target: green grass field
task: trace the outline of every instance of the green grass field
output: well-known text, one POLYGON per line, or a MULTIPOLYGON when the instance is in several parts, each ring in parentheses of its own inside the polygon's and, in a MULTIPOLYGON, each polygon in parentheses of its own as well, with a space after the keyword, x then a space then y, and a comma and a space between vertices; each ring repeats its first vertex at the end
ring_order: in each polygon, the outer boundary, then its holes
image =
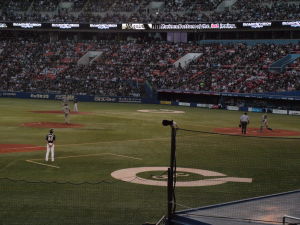
MULTIPOLYGON (((56 128, 56 161, 48 164, 56 167, 49 167, 44 161, 45 151, 21 152, 0 154, 0 224, 7 225, 80 225, 98 224, 105 225, 139 225, 145 222, 155 222, 166 213, 167 187, 151 186, 126 182, 114 179, 110 174, 114 171, 127 168, 142 167, 169 167, 170 155, 170 128, 161 126, 162 119, 174 119, 181 128, 203 131, 211 131, 217 127, 237 127, 241 112, 158 105, 96 103, 83 103, 79 102, 79 111, 93 113, 86 115, 71 115, 71 123, 85 124, 83 128, 56 128), (158 110, 183 110, 183 114, 137 112, 141 109, 158 110), (25 161, 30 160, 41 164, 25 161)), ((300 189, 300 139, 261 138, 219 135, 198 132, 188 132, 179 130, 177 136, 177 166, 218 172, 230 177, 252 178, 252 183, 228 182, 219 185, 196 187, 176 187, 178 210, 241 199, 300 189)), ((63 114, 41 114, 29 112, 33 110, 61 110, 61 102, 55 101, 31 100, 0 98, 0 144, 30 144, 43 147, 49 128, 35 128, 20 126, 26 122, 64 122, 63 114)), ((300 116, 269 115, 272 128, 300 131, 300 116)), ((178 181, 187 181, 206 179, 203 176, 187 172, 184 176, 178 177, 178 181)), ((154 180, 153 176, 165 175, 165 171, 152 171, 140 173, 141 178, 154 180)), ((249 113, 252 127, 259 127, 261 113, 249 113)))

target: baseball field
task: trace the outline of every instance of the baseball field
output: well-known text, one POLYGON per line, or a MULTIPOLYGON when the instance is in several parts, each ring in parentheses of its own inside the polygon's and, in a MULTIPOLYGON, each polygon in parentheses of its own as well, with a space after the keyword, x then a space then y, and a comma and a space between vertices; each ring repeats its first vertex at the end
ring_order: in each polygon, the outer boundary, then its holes
POLYGON ((300 116, 293 116, 269 114, 269 125, 273 130, 259 131, 261 113, 250 113, 249 134, 242 136, 238 127, 241 112, 160 105, 101 103, 87 103, 79 102, 79 113, 70 114, 70 124, 64 125, 64 116, 61 112, 62 104, 58 101, 32 100, 0 98, 0 225, 88 225, 92 224, 111 225, 140 225, 146 222, 155 222, 166 213, 167 190, 166 185, 166 169, 170 162, 170 128, 161 126, 162 119, 175 120, 179 128, 177 132, 177 180, 176 197, 177 211, 190 208, 300 189, 300 116), (46 136, 50 128, 54 128, 55 137, 55 162, 45 162, 46 136))

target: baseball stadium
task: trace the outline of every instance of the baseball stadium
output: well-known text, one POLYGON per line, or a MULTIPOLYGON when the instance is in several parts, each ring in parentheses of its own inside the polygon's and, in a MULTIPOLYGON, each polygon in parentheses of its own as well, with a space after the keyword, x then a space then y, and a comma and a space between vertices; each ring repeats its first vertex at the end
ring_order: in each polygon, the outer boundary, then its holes
POLYGON ((300 225, 300 0, 59 0, 0 0, 0 225, 250 225, 300 225))

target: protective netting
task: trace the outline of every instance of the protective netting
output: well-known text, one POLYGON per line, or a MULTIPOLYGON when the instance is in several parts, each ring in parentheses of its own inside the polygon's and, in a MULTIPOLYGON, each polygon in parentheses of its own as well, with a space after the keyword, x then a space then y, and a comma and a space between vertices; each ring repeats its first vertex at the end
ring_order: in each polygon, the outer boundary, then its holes
MULTIPOLYGON (((299 165, 300 153, 299 149, 300 143, 300 138, 280 137, 254 137, 235 135, 218 134, 211 132, 205 132, 193 130, 178 129, 176 139, 176 164, 177 170, 175 195, 176 197, 176 211, 186 210, 194 208, 240 200, 244 199, 296 190, 300 188, 300 163, 299 165)), ((288 213, 287 207, 295 207, 295 201, 289 200, 283 198, 265 203, 256 202, 246 206, 245 210, 241 210, 241 207, 231 208, 226 212, 217 210, 213 213, 205 210, 201 212, 201 216, 218 217, 229 217, 239 219, 257 219, 263 221, 273 221, 282 223, 282 218, 277 218, 276 214, 288 213), (260 214, 253 218, 253 214, 259 210, 260 214), (267 217, 264 215, 272 213, 274 214, 267 217), (281 203, 282 207, 278 207, 281 203)))
MULTIPOLYGON (((167 203, 167 187, 158 185, 167 183, 167 170, 170 160, 170 138, 159 139, 160 145, 151 145, 151 139, 147 143, 147 156, 139 155, 125 155, 108 153, 89 155, 89 157, 77 157, 73 156, 57 158, 61 169, 50 168, 37 164, 29 164, 25 161, 18 161, 18 166, 27 170, 24 174, 20 168, 17 173, 6 173, 7 177, 19 177, 11 178, 0 178, 0 216, 2 224, 22 225, 26 224, 35 225, 45 224, 50 225, 104 224, 109 225, 140 225, 146 222, 156 223, 162 215, 166 215, 167 203), (120 169, 147 168, 129 176, 124 175, 125 181, 119 180, 109 176, 112 171, 120 169), (106 174, 109 178, 97 181, 97 177, 90 177, 89 171, 98 174, 106 174), (131 183, 134 181, 145 182, 156 182, 156 186, 152 184, 131 183), (81 173, 84 168, 89 172, 81 173), (144 160, 135 160, 140 156, 144 160), (31 176, 24 176, 30 172, 31 176), (75 179, 75 175, 81 178, 75 179)), ((188 210, 194 208, 244 199, 296 190, 300 188, 300 164, 299 139, 287 137, 255 137, 232 135, 221 135, 212 132, 178 129, 176 139, 176 164, 177 170, 175 194, 176 211, 188 210)), ((290 194, 291 198, 271 199, 267 202, 256 201, 255 203, 218 210, 203 210, 190 216, 205 218, 223 218, 239 220, 249 220, 270 221, 277 223, 282 221, 273 212, 277 212, 289 215, 289 207, 299 207, 300 203, 290 194)), ((42 159, 32 162, 43 163, 42 159)))
POLYGON ((41 225, 39 224, 55 225, 59 224, 72 225, 104 224, 109 225, 127 224, 131 225, 142 224, 147 221, 154 222, 158 220, 165 212, 166 204, 166 192, 163 188, 159 188, 154 186, 144 186, 134 189, 137 185, 128 184, 121 181, 101 181, 97 183, 83 183, 77 184, 73 183, 15 180, 4 178, 0 178, 0 206, 1 224, 20 224, 41 225))

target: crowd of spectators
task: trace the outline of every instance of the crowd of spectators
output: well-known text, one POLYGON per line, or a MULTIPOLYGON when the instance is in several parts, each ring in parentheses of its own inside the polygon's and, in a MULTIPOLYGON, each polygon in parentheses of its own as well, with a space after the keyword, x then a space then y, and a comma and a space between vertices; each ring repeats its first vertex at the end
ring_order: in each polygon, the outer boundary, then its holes
POLYGON ((3 7, 4 6, 6 10, 11 11, 26 11, 30 6, 32 2, 32 0, 17 0, 15 1, 7 1, 3 3, 3 7))
POLYGON ((274 1, 268 4, 259 1, 255 1, 239 0, 233 5, 232 10, 228 10, 223 12, 214 12, 210 17, 210 21, 212 21, 212 18, 217 21, 263 21, 284 20, 288 20, 299 19, 300 7, 299 1, 298 3, 286 1, 274 1))
POLYGON ((42 11, 51 12, 55 10, 56 9, 59 2, 59 0, 54 0, 50 1, 42 0, 43 1, 38 0, 34 0, 33 3, 33 11, 42 11))
POLYGON ((106 42, 84 41, 80 42, 70 41, 45 42, 41 40, 28 41, 22 40, 0 41, 0 90, 39 92, 49 92, 94 95, 115 95, 138 96, 143 94, 143 85, 146 81, 150 83, 154 89, 171 89, 201 91, 252 93, 299 90, 300 86, 299 60, 290 65, 285 72, 277 73, 271 73, 268 69, 272 63, 288 54, 300 51, 300 46, 294 44, 282 45, 268 44, 246 45, 241 43, 228 45, 214 44, 200 45, 193 43, 180 43, 154 42, 150 44, 146 42, 106 42), (191 52, 197 52, 203 54, 199 57, 194 59, 185 67, 179 66, 175 68, 174 64, 178 59, 191 52), (98 59, 87 65, 78 65, 78 60, 89 51, 97 51, 101 53, 98 59))
POLYGON ((68 0, 66 1, 64 0, 64 2, 69 2, 73 4, 71 10, 71 11, 75 12, 79 12, 80 11, 83 9, 87 2, 87 0, 68 0))
POLYGON ((191 63, 188 67, 183 70, 171 68, 173 74, 172 79, 161 77, 155 78, 154 82, 156 87, 168 89, 177 89, 201 91, 231 92, 248 93, 254 93, 276 91, 281 91, 294 90, 299 87, 299 69, 295 68, 290 71, 278 74, 269 72, 268 68, 272 63, 286 55, 295 51, 299 51, 299 45, 283 45, 261 44, 250 46, 242 44, 228 45, 218 45, 206 45, 202 50, 203 55, 191 63))
POLYGON ((200 13, 204 11, 214 11, 223 0, 209 0, 207 1, 194 1, 194 3, 192 5, 191 10, 200 13))
POLYGON ((111 11, 116 12, 134 12, 137 8, 138 10, 139 4, 140 6, 140 1, 138 0, 129 0, 125 2, 121 0, 115 0, 110 8, 111 11))
POLYGON ((106 45, 93 42, 77 42, 70 41, 44 42, 40 40, 31 41, 18 40, 0 41, 0 71, 0 80, 1 78, 0 90, 32 92, 42 92, 71 93, 97 95, 134 95, 142 93, 140 92, 137 80, 127 76, 122 76, 122 71, 124 74, 124 66, 100 65, 95 64, 88 66, 83 66, 77 65, 77 61, 89 50, 100 50, 104 52, 108 50, 106 45))
POLYGON ((299 2, 278 0, 274 1, 265 0, 257 1, 239 0, 232 6, 230 10, 220 11, 215 10, 222 0, 209 0, 199 1, 193 0, 169 1, 165 1, 161 8, 154 10, 150 10, 149 6, 150 0, 105 0, 101 1, 91 0, 62 0, 45 0, 41 1, 31 0, 4 0, 0 5, 0 21, 14 21, 49 22, 97 22, 110 23, 135 22, 148 23, 171 22, 226 22, 249 21, 259 21, 288 20, 299 19, 300 10, 300 6, 299 2), (70 9, 66 8, 61 8, 59 2, 72 2, 72 6, 70 9), (32 9, 29 8, 32 3, 32 9))
POLYGON ((96 0, 89 0, 83 8, 84 12, 101 12, 99 13, 105 12, 109 10, 111 6, 113 1, 109 0, 104 0, 100 1, 96 0))

